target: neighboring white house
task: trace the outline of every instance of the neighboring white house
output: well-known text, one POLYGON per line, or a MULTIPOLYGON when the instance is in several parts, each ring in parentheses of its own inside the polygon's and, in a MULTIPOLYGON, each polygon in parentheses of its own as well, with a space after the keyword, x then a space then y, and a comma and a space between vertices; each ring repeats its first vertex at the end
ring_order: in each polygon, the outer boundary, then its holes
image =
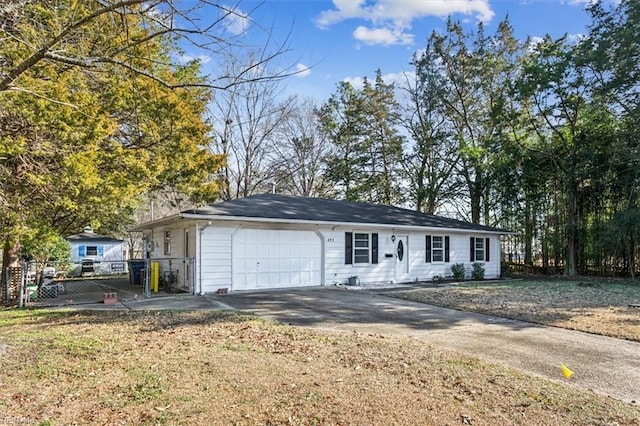
POLYGON ((65 239, 69 241, 71 249, 71 262, 79 266, 83 262, 90 262, 96 265, 96 272, 109 273, 126 272, 126 265, 123 261, 124 249, 124 241, 119 239, 94 233, 91 227, 87 226, 82 233, 69 236, 65 239))
POLYGON ((472 263, 483 263, 486 278, 500 277, 500 235, 509 231, 394 207, 325 199, 267 194, 263 194, 184 211, 177 215, 140 225, 130 231, 143 232, 151 258, 195 258, 193 293, 199 294, 212 293, 225 288, 231 291, 354 283, 397 283, 430 280, 451 275, 451 265, 463 263, 468 277, 471 273, 472 263))

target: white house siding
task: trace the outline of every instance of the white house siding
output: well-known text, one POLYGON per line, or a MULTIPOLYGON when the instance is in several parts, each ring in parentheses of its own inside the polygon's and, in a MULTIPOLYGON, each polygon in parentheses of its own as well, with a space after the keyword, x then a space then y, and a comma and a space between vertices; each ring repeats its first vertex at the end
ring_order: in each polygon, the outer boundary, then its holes
POLYGON ((441 230, 427 231, 385 230, 367 229, 360 227, 349 228, 345 227, 339 227, 334 230, 327 229, 323 232, 326 240, 325 249, 325 285, 344 284, 348 282, 349 277, 357 276, 360 283, 365 284, 420 281, 429 281, 437 277, 447 277, 452 275, 451 266, 457 263, 463 263, 465 267, 467 278, 471 278, 471 269, 474 262, 470 262, 470 237, 490 238, 490 262, 481 262, 485 269, 485 278, 497 278, 500 274, 500 266, 499 237, 494 234, 474 234, 454 232, 445 232, 441 230), (345 264, 345 232, 355 232, 378 233, 378 264, 345 264), (449 262, 426 262, 426 246, 425 235, 449 236, 450 240, 449 262), (409 265, 409 274, 396 274, 396 267, 397 260, 396 247, 397 241, 401 237, 407 237, 408 245, 409 265), (392 243, 392 235, 396 235, 396 241, 392 243))
POLYGON ((197 227, 194 221, 184 221, 169 228, 156 228, 153 232, 154 250, 151 257, 158 258, 176 258, 184 256, 184 229, 189 228, 189 255, 196 259, 197 267, 193 270, 195 285, 195 292, 201 294, 212 293, 225 288, 233 292, 234 269, 239 265, 234 265, 233 248, 234 235, 240 230, 249 228, 278 231, 299 230, 314 231, 322 240, 320 257, 322 262, 320 285, 346 284, 349 278, 356 276, 361 284, 390 283, 421 281, 430 281, 437 277, 447 277, 452 275, 450 267, 456 263, 464 263, 468 279, 471 277, 470 244, 470 236, 490 239, 490 262, 484 262, 485 278, 497 278, 500 274, 500 251, 499 236, 495 234, 479 233, 471 233, 463 231, 423 230, 408 230, 345 225, 335 226, 316 226, 273 224, 265 224, 258 226, 240 222, 215 222, 211 224, 201 221, 197 227), (378 264, 345 264, 345 232, 378 233, 378 264), (425 235, 440 236, 449 236, 449 262, 426 262, 425 235), (396 250, 397 240, 402 237, 406 237, 408 246, 404 253, 408 255, 409 265, 409 274, 396 274, 397 257, 396 250), (163 239, 165 230, 171 230, 171 255, 164 255, 163 239), (396 242, 392 241, 392 235, 396 235, 396 242))
POLYGON ((174 225, 155 229, 150 234, 146 235, 147 239, 152 242, 153 249, 150 254, 151 259, 156 259, 160 260, 161 275, 170 270, 175 273, 177 286, 184 289, 188 288, 196 292, 198 288, 198 281, 199 273, 197 269, 197 229, 195 221, 185 221, 174 225), (166 231, 170 232, 169 240, 170 242, 169 253, 165 252, 165 236, 166 231), (185 241, 185 231, 188 231, 188 242, 185 241), (196 288, 191 288, 193 284, 196 288))
POLYGON ((200 248, 201 252, 197 259, 200 264, 200 268, 199 272, 201 281, 201 287, 196 289, 201 293, 213 293, 222 288, 231 289, 232 283, 232 235, 237 228, 237 225, 228 226, 220 225, 211 225, 203 228, 200 234, 200 248))
POLYGON ((78 263, 85 259, 92 259, 95 261, 122 261, 123 255, 123 242, 112 242, 94 241, 88 240, 84 241, 80 240, 70 241, 71 253, 71 261, 74 263, 78 263), (103 255, 86 255, 86 246, 103 247, 100 251, 103 255), (85 248, 84 254, 82 254, 81 246, 85 248))
POLYGON ((393 243, 390 241, 391 233, 384 233, 378 232, 378 260, 379 264, 345 264, 345 232, 360 232, 367 233, 376 232, 376 229, 367 229, 360 227, 349 228, 339 227, 336 230, 326 229, 322 232, 325 238, 325 285, 344 284, 348 282, 348 277, 357 276, 361 283, 387 283, 394 280, 395 256, 392 258, 385 258, 385 253, 394 253, 393 243))

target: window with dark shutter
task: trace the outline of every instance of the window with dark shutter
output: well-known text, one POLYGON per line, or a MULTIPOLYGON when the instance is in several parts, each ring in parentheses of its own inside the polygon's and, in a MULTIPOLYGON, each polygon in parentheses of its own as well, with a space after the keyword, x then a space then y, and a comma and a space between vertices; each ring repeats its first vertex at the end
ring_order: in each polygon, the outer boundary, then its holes
POLYGON ((352 233, 350 232, 345 232, 345 264, 352 264, 353 262, 353 256, 352 252, 353 250, 353 246, 352 233))
POLYGON ((353 261, 355 264, 364 263, 370 263, 370 234, 366 233, 354 233, 353 246, 354 255, 353 257, 353 261))
POLYGON ((431 237, 430 235, 426 235, 425 241, 426 247, 426 261, 427 263, 431 263, 431 237))
POLYGON ((487 238, 485 240, 485 261, 488 262, 490 261, 490 240, 491 239, 487 238))
POLYGON ((444 236, 431 236, 431 248, 432 262, 444 262, 444 236))
POLYGON ((475 239, 474 237, 470 237, 470 261, 473 262, 475 261, 475 239))
POLYGON ((445 236, 445 240, 444 242, 445 248, 444 246, 445 253, 444 257, 445 257, 444 261, 448 263, 449 261, 450 263, 450 238, 449 236, 445 236))
POLYGON ((485 243, 485 239, 481 238, 477 238, 471 237, 470 240, 470 258, 471 262, 481 262, 486 261, 485 258, 488 253, 485 248, 486 247, 485 243))
POLYGON ((376 233, 372 233, 371 236, 371 263, 373 264, 377 264, 378 262, 378 234, 376 233))

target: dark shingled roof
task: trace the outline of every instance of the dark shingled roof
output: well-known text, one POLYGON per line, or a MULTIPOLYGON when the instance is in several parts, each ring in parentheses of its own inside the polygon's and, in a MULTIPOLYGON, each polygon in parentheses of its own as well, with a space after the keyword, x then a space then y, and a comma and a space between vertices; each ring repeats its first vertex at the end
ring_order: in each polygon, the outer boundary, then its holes
POLYGON ((118 239, 89 232, 85 232, 73 235, 66 237, 67 241, 80 241, 101 242, 123 242, 123 240, 118 239))
POLYGON ((392 206, 370 204, 328 199, 281 195, 277 194, 262 194, 206 206, 181 212, 186 215, 225 216, 241 218, 258 218, 282 220, 297 220, 315 222, 358 223, 457 229, 505 233, 510 232, 498 228, 480 225, 434 215, 425 214, 411 210, 392 206))

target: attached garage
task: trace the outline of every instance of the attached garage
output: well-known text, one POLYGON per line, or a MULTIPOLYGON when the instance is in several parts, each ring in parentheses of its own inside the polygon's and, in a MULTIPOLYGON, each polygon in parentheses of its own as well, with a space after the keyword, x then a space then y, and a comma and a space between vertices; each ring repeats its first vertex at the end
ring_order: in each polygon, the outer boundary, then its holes
POLYGON ((232 290, 247 290, 265 288, 291 287, 302 286, 318 286, 322 284, 321 272, 322 258, 322 249, 320 236, 313 231, 289 230, 240 229, 232 237, 232 257, 233 273, 232 290))
POLYGON ((451 275, 451 265, 462 264, 469 279, 474 264, 479 263, 484 269, 486 278, 500 277, 500 235, 509 232, 500 229, 422 213, 397 207, 326 199, 268 194, 261 194, 184 211, 176 215, 140 225, 132 230, 144 233, 148 259, 189 258, 193 260, 194 293, 207 294, 252 290, 356 283, 369 284, 426 281, 451 275))

